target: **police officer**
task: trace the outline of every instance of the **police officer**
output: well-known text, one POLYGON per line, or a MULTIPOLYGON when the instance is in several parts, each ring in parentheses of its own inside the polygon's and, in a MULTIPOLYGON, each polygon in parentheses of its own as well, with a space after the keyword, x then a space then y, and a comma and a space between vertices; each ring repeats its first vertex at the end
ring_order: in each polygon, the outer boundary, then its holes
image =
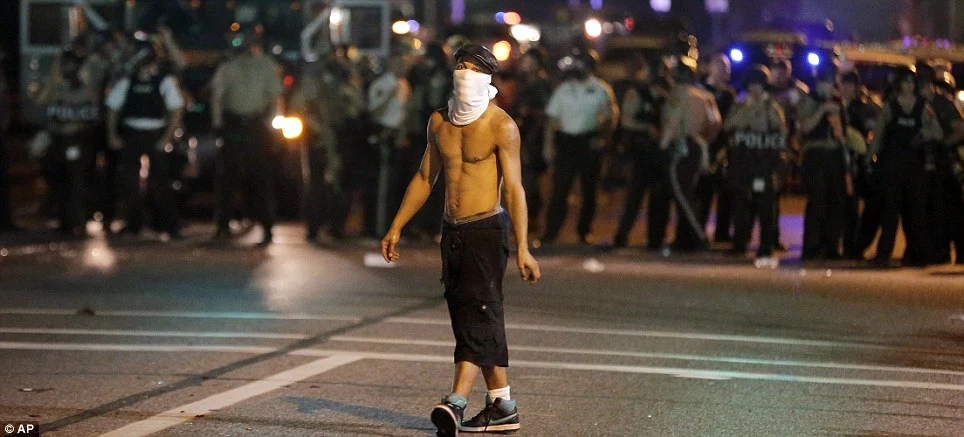
MULTIPOLYGON (((772 96, 781 106, 784 112, 788 129, 788 146, 782 162, 789 167, 790 162, 795 161, 795 156, 801 152, 801 136, 798 130, 798 120, 797 107, 811 93, 808 86, 794 77, 792 63, 787 59, 778 59, 771 63, 771 90, 772 96)), ((778 192, 776 229, 776 246, 778 250, 786 250, 786 246, 780 241, 780 205, 779 198, 782 193, 778 192)), ((790 167, 783 175, 787 181, 792 180, 794 168, 790 167)))
POLYGON ((547 145, 544 150, 548 151, 547 161, 555 163, 552 192, 543 242, 550 243, 556 240, 566 216, 568 204, 567 198, 575 177, 579 176, 581 187, 582 201, 577 228, 579 239, 582 244, 591 244, 591 226, 596 210, 596 192, 602 164, 602 156, 619 118, 619 111, 612 88, 605 82, 594 75, 595 60, 591 53, 578 48, 560 62, 566 79, 552 94, 545 110, 549 120, 546 136, 547 145))
POLYGON ((46 152, 45 166, 51 188, 52 197, 59 212, 60 220, 59 230, 63 233, 79 236, 86 236, 87 197, 92 175, 87 164, 89 158, 95 151, 93 140, 93 123, 100 119, 99 99, 91 88, 85 86, 79 75, 82 59, 68 50, 59 57, 59 72, 40 96, 39 103, 44 107, 47 120, 45 129, 52 135, 51 147, 46 152))
POLYGON ((151 199, 152 228, 171 237, 179 237, 178 209, 170 170, 172 146, 175 131, 180 127, 184 104, 184 100, 176 79, 162 70, 158 61, 156 49, 151 43, 143 43, 135 55, 135 72, 130 76, 119 80, 106 100, 106 105, 109 110, 108 133, 111 148, 120 152, 117 177, 121 201, 125 205, 126 223, 124 233, 136 236, 141 232, 145 214, 145 200, 151 199), (141 161, 144 156, 149 158, 148 193, 142 192, 140 183, 141 173, 141 161))
POLYGON ((744 82, 747 93, 743 101, 736 104, 725 123, 725 129, 733 134, 727 153, 729 163, 727 179, 727 184, 734 210, 735 223, 732 253, 743 255, 746 251, 755 218, 759 217, 761 233, 756 262, 758 266, 776 267, 777 262, 773 255, 776 233, 772 231, 776 220, 775 211, 776 194, 778 190, 781 153, 786 141, 787 129, 782 107, 768 96, 766 88, 769 82, 769 68, 758 64, 746 73, 744 82))
POLYGON ((926 176, 926 142, 942 140, 943 134, 938 120, 929 104, 917 94, 916 73, 908 67, 901 67, 895 72, 895 94, 884 105, 875 129, 869 155, 877 155, 882 186, 882 231, 877 247, 875 262, 881 266, 888 266, 894 247, 899 219, 904 225, 907 243, 904 260, 907 265, 922 265, 927 263, 927 245, 922 239, 925 234, 926 176))
POLYGON ((404 109, 411 94, 411 90, 406 78, 408 65, 403 57, 396 55, 389 59, 388 68, 372 82, 368 89, 367 96, 368 112, 375 125, 374 141, 378 147, 379 164, 377 193, 378 197, 376 215, 376 231, 380 234, 386 233, 389 223, 388 210, 401 202, 401 198, 392 198, 390 191, 394 180, 403 176, 393 173, 401 169, 397 165, 393 165, 398 159, 397 146, 403 131, 404 109))
POLYGON ((540 221, 540 214, 543 204, 539 183, 540 178, 546 171, 548 167, 543 156, 542 149, 544 141, 546 118, 545 110, 553 91, 546 69, 548 56, 542 48, 534 48, 527 50, 519 66, 519 78, 517 96, 515 104, 510 111, 520 129, 523 186, 526 192, 530 232, 540 221))
POLYGON ((291 113, 300 115, 305 122, 304 146, 307 172, 304 207, 304 214, 306 229, 306 241, 316 244, 319 230, 325 225, 331 222, 335 209, 331 202, 333 198, 333 185, 336 181, 337 168, 340 164, 338 158, 336 147, 336 136, 331 125, 331 116, 332 106, 338 103, 332 97, 333 92, 328 84, 332 81, 324 78, 331 75, 322 69, 322 63, 314 63, 313 68, 306 71, 292 95, 289 108, 291 113))
MULTIPOLYGON (((863 254, 876 237, 879 226, 880 204, 876 185, 869 181, 870 173, 864 166, 869 161, 865 155, 852 155, 851 170, 853 177, 854 194, 848 196, 846 206, 845 229, 843 242, 845 254, 854 259, 863 259, 863 254), (864 204, 862 215, 859 208, 861 198, 864 204)), ((848 125, 859 133, 865 142, 870 139, 881 107, 868 96, 862 86, 860 75, 855 71, 848 71, 840 75, 840 84, 841 98, 845 106, 848 125)))
POLYGON ((341 239, 344 235, 344 227, 352 205, 353 195, 359 191, 363 201, 363 233, 370 237, 375 237, 375 200, 377 193, 377 178, 378 154, 368 148, 364 117, 366 108, 365 96, 358 70, 346 60, 332 64, 333 81, 328 88, 332 91, 329 97, 336 106, 336 110, 330 112, 330 122, 336 136, 336 150, 340 164, 339 170, 335 176, 336 180, 333 203, 336 209, 329 231, 334 238, 341 239))
POLYGON ((928 193, 926 240, 931 244, 929 262, 933 264, 943 264, 951 261, 951 244, 959 254, 964 250, 964 196, 961 192, 961 187, 953 173, 953 164, 956 159, 956 150, 964 141, 964 119, 951 97, 938 88, 937 84, 944 81, 932 67, 924 66, 918 69, 918 80, 919 92, 932 108, 941 126, 944 135, 941 141, 930 143, 926 162, 928 193))
MULTIPOLYGON (((729 242, 731 238, 731 204, 727 194, 722 152, 726 148, 727 136, 720 134, 710 147, 711 161, 711 172, 702 176, 697 188, 697 195, 699 199, 699 218, 704 227, 708 222, 714 195, 716 198, 716 222, 714 240, 718 242, 729 242)), ((736 90, 729 84, 731 77, 731 66, 729 58, 722 54, 716 54, 711 58, 707 75, 701 84, 702 88, 714 96, 719 110, 725 121, 736 99, 736 90)))
POLYGON ((627 91, 620 110, 620 120, 623 131, 626 136, 633 167, 629 180, 624 208, 614 240, 614 247, 625 247, 628 242, 628 237, 636 221, 646 190, 650 192, 648 207, 648 249, 655 250, 661 249, 664 241, 672 194, 668 186, 668 171, 669 159, 667 153, 659 149, 661 110, 666 97, 652 82, 650 65, 643 63, 638 73, 633 87, 627 91))
POLYGON ((816 92, 802 101, 798 109, 803 158, 802 175, 807 198, 804 222, 804 238, 802 258, 806 260, 823 259, 836 259, 840 257, 840 246, 843 234, 847 193, 848 157, 846 147, 846 122, 845 109, 836 87, 837 73, 834 65, 824 65, 818 70, 816 92))
POLYGON ((687 58, 680 61, 675 70, 672 87, 664 107, 660 148, 670 153, 669 180, 677 206, 677 231, 673 248, 683 251, 708 250, 710 245, 704 227, 697 215, 699 200, 696 195, 696 186, 702 174, 709 170, 709 148, 722 128, 722 119, 713 96, 697 87, 697 81, 695 61, 687 58))
POLYGON ((245 192, 254 208, 255 218, 260 221, 263 228, 262 246, 272 242, 272 230, 275 214, 275 202, 272 184, 273 172, 270 147, 272 140, 270 126, 272 117, 279 112, 279 100, 283 89, 277 66, 264 52, 260 38, 251 32, 242 36, 241 53, 218 68, 212 80, 212 124, 223 139, 223 146, 218 149, 216 184, 217 210, 217 226, 216 239, 230 238, 229 223, 233 215, 235 192, 240 188, 245 192))

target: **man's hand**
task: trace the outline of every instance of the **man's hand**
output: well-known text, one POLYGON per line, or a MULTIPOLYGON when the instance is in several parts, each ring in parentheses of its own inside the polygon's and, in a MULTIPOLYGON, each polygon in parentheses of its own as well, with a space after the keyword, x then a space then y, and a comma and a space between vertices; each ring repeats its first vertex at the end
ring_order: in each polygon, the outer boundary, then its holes
POLYGON ((400 237, 400 230, 394 229, 390 229, 382 241, 382 251, 383 257, 388 263, 395 262, 399 259, 399 255, 397 251, 397 247, 400 237))
POLYGON ((534 285, 541 277, 541 272, 538 263, 528 251, 520 251, 517 256, 517 262, 520 274, 522 279, 534 285))

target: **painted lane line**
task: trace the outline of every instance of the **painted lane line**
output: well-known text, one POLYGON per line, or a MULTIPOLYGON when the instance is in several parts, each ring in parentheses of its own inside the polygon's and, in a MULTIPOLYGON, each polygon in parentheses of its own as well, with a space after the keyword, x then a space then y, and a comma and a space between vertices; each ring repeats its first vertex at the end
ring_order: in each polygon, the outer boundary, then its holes
MULTIPOLYGON (((835 348, 857 348, 875 350, 906 351, 914 351, 950 355, 960 355, 959 352, 940 351, 863 343, 812 340, 777 337, 751 336, 722 334, 711 334, 680 332, 640 330, 593 328, 586 328, 510 323, 505 323, 506 329, 524 330, 546 332, 642 337, 737 342, 835 348)), ((386 318, 386 322, 406 324, 441 326, 451 326, 451 321, 439 319, 399 317, 386 318)))
MULTIPOLYGON (((95 310, 96 316, 120 317, 147 317, 170 318, 199 318, 222 319, 252 319, 275 320, 320 320, 333 321, 360 322, 363 318, 355 316, 327 315, 299 313, 235 312, 172 311, 109 310, 95 310)), ((0 315, 46 315, 69 316, 78 315, 78 310, 41 308, 36 309, 26 308, 0 308, 0 315)))
POLYGON ((328 357, 308 363, 222 393, 216 394, 199 401, 172 409, 145 420, 133 423, 103 435, 100 437, 139 437, 146 436, 183 423, 193 419, 197 416, 208 414, 213 411, 222 409, 254 397, 265 394, 289 384, 301 381, 344 365, 359 361, 360 357, 348 354, 328 357))
MULTIPOLYGON (((824 362, 785 360, 772 360, 736 357, 724 357, 678 354, 655 353, 609 350, 522 346, 510 346, 509 350, 514 351, 572 354, 581 355, 611 356, 676 360, 688 361, 759 365, 837 369, 929 374, 943 375, 964 376, 964 371, 945 370, 913 367, 879 366, 832 362, 824 362)), ((336 336, 331 338, 332 341, 403 345, 443 347, 454 347, 455 343, 451 341, 413 340, 346 336, 336 336)))
MULTIPOLYGON (((842 385, 885 387, 932 390, 964 391, 964 384, 936 383, 920 381, 863 379, 830 377, 802 376, 798 375, 727 371, 664 367, 624 365, 589 364, 561 362, 517 360, 512 360, 510 365, 516 367, 548 369, 553 370, 569 370, 662 375, 677 377, 703 379, 732 379, 842 385)), ((306 356, 336 356, 346 354, 352 354, 367 359, 416 362, 453 363, 452 355, 445 356, 362 352, 320 349, 304 349, 292 354, 306 356)))
MULTIPOLYGON (((857 379, 846 378, 801 376, 786 374, 773 374, 664 367, 621 365, 587 364, 543 361, 512 360, 512 366, 558 370, 573 370, 624 373, 654 374, 692 378, 716 378, 847 385, 888 387, 935 390, 964 391, 964 384, 935 383, 920 381, 857 379)), ((208 352, 260 354, 278 350, 270 347, 251 347, 224 345, 187 346, 169 345, 141 345, 44 343, 0 342, 0 349, 21 350, 93 351, 160 352, 208 352)), ((364 352, 345 350, 315 349, 300 349, 287 353, 293 356, 323 357, 348 356, 358 359, 372 359, 392 361, 453 364, 452 355, 409 354, 364 352)))
POLYGON ((60 343, 8 342, 0 342, 0 350, 29 350, 52 351, 75 351, 98 352, 210 352, 256 354, 262 354, 274 352, 279 348, 259 346, 213 345, 201 345, 127 344, 91 343, 60 343))
POLYGON ((201 338, 232 338, 255 339, 284 339, 299 340, 308 338, 308 335, 291 333, 257 333, 235 332, 197 332, 175 331, 156 331, 122 330, 78 329, 30 328, 18 328, 0 327, 0 334, 25 334, 48 335, 77 335, 100 336, 123 336, 146 337, 178 337, 201 338))

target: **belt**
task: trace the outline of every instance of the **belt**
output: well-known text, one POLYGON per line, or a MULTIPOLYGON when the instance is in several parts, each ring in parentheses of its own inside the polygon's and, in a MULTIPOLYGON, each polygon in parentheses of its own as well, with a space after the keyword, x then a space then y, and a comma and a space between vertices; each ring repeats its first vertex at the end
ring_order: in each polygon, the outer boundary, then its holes
POLYGON ((465 217, 459 218, 455 218, 446 216, 442 219, 448 224, 453 225, 459 225, 473 222, 486 219, 500 214, 504 211, 501 206, 493 210, 480 213, 465 217))

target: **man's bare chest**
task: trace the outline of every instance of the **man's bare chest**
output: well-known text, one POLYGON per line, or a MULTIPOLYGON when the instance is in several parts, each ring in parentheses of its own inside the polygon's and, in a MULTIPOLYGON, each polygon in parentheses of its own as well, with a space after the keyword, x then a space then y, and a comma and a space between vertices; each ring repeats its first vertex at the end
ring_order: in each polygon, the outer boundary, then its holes
POLYGON ((450 164, 465 163, 471 164, 478 163, 491 159, 495 153, 495 142, 493 137, 484 126, 471 125, 460 127, 450 125, 442 127, 436 135, 436 143, 445 162, 450 164))

